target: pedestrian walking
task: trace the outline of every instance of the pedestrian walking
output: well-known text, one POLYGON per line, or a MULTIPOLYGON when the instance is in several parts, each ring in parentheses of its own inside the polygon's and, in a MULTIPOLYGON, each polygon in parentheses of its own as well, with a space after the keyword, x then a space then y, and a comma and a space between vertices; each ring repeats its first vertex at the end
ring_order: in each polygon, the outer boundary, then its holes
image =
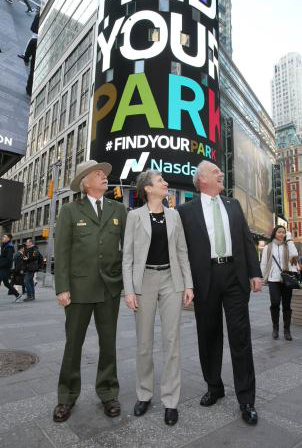
POLYGON ((27 296, 24 300, 24 302, 27 302, 35 300, 35 291, 34 276, 37 271, 39 271, 40 266, 42 262, 43 258, 39 251, 38 247, 34 244, 32 239, 28 238, 26 241, 26 257, 27 257, 25 270, 24 283, 26 288, 27 296))
POLYGON ((158 307, 161 320, 164 354, 165 359, 161 383, 161 400, 165 407, 165 415, 164 420, 166 424, 172 426, 178 421, 178 412, 177 407, 180 395, 180 320, 182 305, 188 306, 193 298, 193 285, 183 228, 178 212, 163 206, 163 199, 168 195, 168 185, 159 171, 149 170, 138 175, 137 188, 140 197, 144 198, 146 205, 128 213, 123 254, 123 275, 126 305, 135 312, 137 345, 136 364, 136 391, 138 400, 134 407, 134 415, 139 416, 145 414, 153 397, 154 377, 153 351, 155 316, 158 307))
POLYGON ((110 164, 91 160, 78 165, 76 175, 69 187, 75 192, 81 191, 86 194, 83 200, 63 205, 56 225, 55 248, 55 281, 58 303, 65 307, 66 323, 66 343, 60 372, 58 388, 58 405, 54 408, 53 418, 55 422, 63 422, 68 419, 80 393, 81 385, 81 353, 88 325, 93 313, 99 340, 99 358, 96 381, 96 392, 103 404, 105 414, 111 418, 120 415, 120 404, 118 400, 119 388, 116 363, 116 332, 122 282, 122 252, 124 233, 126 222, 126 210, 123 204, 113 200, 105 199, 104 194, 108 188, 107 178, 112 168, 110 164))
POLYGON ((270 308, 273 330, 272 335, 273 339, 279 339, 279 327, 280 305, 282 302, 284 330, 284 336, 287 341, 292 341, 292 336, 290 331, 292 310, 291 307, 292 289, 288 288, 282 281, 281 274, 281 269, 297 273, 298 279, 298 271, 297 267, 298 257, 298 252, 294 243, 290 232, 287 232, 284 226, 278 225, 273 229, 269 244, 264 247, 261 262, 261 267, 264 281, 268 283, 271 304, 270 308))
POLYGON ((15 297, 16 301, 21 301, 22 297, 19 293, 10 283, 10 275, 13 262, 14 250, 14 246, 12 242, 12 234, 4 234, 2 238, 1 252, 0 257, 0 286, 2 281, 4 285, 15 297))
POLYGON ((258 419, 254 405, 255 401, 255 376, 252 349, 248 303, 251 289, 256 292, 260 290, 262 285, 261 271, 254 243, 239 202, 235 199, 219 196, 224 188, 223 184, 224 176, 220 169, 214 164, 208 161, 201 161, 193 177, 193 182, 200 195, 188 203, 182 205, 178 208, 183 224, 186 238, 194 285, 194 307, 197 327, 200 361, 204 378, 208 386, 208 392, 201 398, 200 405, 209 407, 225 395, 224 386, 221 376, 223 349, 223 307, 225 314, 233 368, 235 390, 244 421, 250 424, 256 424, 258 419))
POLYGON ((25 250, 26 248, 24 244, 20 244, 19 246, 18 244, 18 249, 14 256, 13 263, 13 267, 11 281, 11 286, 18 285, 22 287, 22 295, 24 295, 26 291, 24 282, 24 278, 26 266, 27 258, 25 254, 25 250))

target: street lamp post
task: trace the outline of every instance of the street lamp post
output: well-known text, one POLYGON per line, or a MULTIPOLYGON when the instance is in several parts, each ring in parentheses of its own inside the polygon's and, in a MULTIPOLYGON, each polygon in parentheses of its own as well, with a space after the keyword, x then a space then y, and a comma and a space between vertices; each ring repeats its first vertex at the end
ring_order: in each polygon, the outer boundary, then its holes
POLYGON ((62 163, 58 160, 52 164, 52 176, 54 184, 53 193, 52 200, 51 198, 50 212, 49 231, 47 247, 47 253, 46 270, 43 281, 43 286, 48 287, 53 287, 53 277, 51 271, 51 259, 53 254, 54 248, 54 230, 56 215, 56 202, 58 194, 59 171, 61 167, 62 163))

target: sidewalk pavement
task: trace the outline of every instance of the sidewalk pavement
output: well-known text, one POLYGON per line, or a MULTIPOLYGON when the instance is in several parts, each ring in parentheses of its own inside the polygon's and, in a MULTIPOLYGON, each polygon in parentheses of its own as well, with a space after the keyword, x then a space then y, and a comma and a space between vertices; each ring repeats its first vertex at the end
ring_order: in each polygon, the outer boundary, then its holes
POLYGON ((11 299, 2 286, 0 292, 0 349, 22 349, 34 352, 40 359, 39 363, 24 372, 0 379, 0 447, 5 448, 119 448, 157 448, 192 447, 270 448, 302 448, 302 327, 292 326, 294 341, 288 342, 282 337, 277 341, 272 341, 267 288, 262 294, 252 295, 250 309, 257 384, 256 408, 259 415, 259 424, 255 427, 250 427, 243 422, 234 393, 230 355, 226 336, 223 369, 223 377, 226 387, 226 397, 210 408, 204 408, 199 405, 200 396, 207 390, 202 378, 198 356, 195 321, 193 312, 183 310, 181 327, 182 355, 182 392, 179 407, 180 417, 177 425, 170 428, 165 425, 163 419, 164 412, 159 395, 162 360, 159 316, 156 320, 154 356, 156 374, 155 381, 155 394, 149 412, 141 418, 133 417, 133 406, 136 400, 135 389, 135 332, 133 314, 121 303, 118 331, 118 369, 120 385, 121 416, 113 419, 106 417, 94 390, 97 364, 98 343, 94 322, 89 326, 82 356, 82 392, 69 420, 61 424, 52 423, 52 412, 56 402, 56 390, 59 371, 64 345, 64 311, 56 304, 53 289, 37 288, 37 301, 11 305, 11 299))

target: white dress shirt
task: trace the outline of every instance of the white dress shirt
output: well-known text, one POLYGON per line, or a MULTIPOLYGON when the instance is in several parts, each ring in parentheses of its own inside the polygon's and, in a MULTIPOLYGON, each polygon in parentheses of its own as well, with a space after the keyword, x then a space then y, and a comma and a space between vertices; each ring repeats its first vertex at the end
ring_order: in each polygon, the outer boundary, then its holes
POLYGON ((98 199, 95 198, 90 196, 87 193, 87 198, 88 198, 97 216, 98 216, 96 201, 99 200, 100 200, 101 204, 100 204, 102 211, 103 209, 103 196, 102 196, 98 199))
MULTIPOLYGON (((209 236, 211 248, 211 258, 217 258, 218 256, 215 249, 215 236, 213 214, 213 207, 211 199, 212 197, 204 193, 201 193, 201 202, 205 221, 207 230, 209 236)), ((223 203, 219 195, 216 195, 219 204, 222 217, 225 237, 226 247, 225 257, 232 256, 232 243, 230 229, 229 220, 227 212, 223 203)))

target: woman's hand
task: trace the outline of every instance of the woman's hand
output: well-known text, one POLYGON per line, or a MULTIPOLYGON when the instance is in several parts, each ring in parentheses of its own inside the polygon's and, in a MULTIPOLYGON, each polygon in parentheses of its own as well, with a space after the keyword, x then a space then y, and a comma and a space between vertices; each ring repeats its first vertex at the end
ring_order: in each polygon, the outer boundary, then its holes
POLYGON ((125 302, 128 307, 134 311, 136 311, 138 307, 137 303, 137 299, 135 294, 133 293, 129 294, 126 294, 125 297, 125 302))
POLYGON ((189 288, 187 288, 184 290, 183 297, 183 303, 185 307, 189 306, 194 298, 193 289, 189 288))

